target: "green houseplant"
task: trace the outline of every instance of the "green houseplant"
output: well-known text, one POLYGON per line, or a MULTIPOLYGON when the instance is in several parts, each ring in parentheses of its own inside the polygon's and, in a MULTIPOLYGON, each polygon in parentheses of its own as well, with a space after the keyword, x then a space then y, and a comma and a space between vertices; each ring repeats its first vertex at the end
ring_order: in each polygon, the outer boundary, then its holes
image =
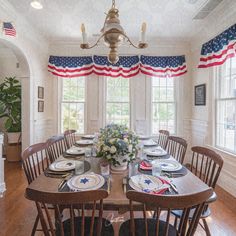
POLYGON ((6 132, 11 133, 16 133, 21 132, 21 85, 19 81, 14 77, 6 77, 3 82, 3 83, 0 84, 0 118, 4 118, 4 127, 6 132))

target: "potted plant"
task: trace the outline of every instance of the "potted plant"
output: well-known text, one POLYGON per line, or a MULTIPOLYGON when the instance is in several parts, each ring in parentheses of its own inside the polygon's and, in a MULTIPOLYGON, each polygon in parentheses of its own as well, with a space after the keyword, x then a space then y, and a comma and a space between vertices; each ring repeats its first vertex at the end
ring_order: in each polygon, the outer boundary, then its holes
POLYGON ((19 81, 14 77, 6 77, 3 82, 3 83, 0 84, 0 118, 4 118, 4 126, 6 133, 7 131, 8 139, 8 143, 17 143, 19 140, 21 129, 21 85, 19 81))
POLYGON ((129 130, 126 126, 122 125, 114 124, 111 124, 100 130, 100 133, 98 138, 97 147, 97 157, 101 157, 105 159, 111 163, 111 169, 117 171, 122 171, 127 168, 127 164, 135 159, 135 154, 137 150, 138 138, 133 131, 129 130))

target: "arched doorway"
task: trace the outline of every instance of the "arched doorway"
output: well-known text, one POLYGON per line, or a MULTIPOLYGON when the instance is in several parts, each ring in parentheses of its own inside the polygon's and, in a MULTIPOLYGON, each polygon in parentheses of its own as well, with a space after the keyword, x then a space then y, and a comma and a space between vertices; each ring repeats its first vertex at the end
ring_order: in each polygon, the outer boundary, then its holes
POLYGON ((0 65, 0 77, 3 78, 7 76, 16 76, 17 79, 21 81, 22 89, 22 148, 23 150, 32 143, 32 135, 33 119, 32 108, 31 110, 32 103, 30 97, 31 86, 30 75, 30 67, 27 59, 25 55, 22 50, 11 42, 0 38, 0 48, 1 52, 0 59, 1 64, 0 65))

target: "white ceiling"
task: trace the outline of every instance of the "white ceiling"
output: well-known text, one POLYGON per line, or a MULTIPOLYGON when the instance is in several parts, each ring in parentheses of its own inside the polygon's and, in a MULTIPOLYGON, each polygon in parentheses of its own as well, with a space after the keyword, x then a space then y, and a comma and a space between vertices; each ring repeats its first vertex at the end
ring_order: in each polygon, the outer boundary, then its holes
MULTIPOLYGON (((147 35, 149 39, 164 38, 182 38, 186 40, 190 39, 196 32, 196 29, 199 30, 203 27, 203 21, 199 20, 193 20, 194 17, 207 0, 133 0, 117 0, 116 4, 120 11, 120 19, 122 25, 129 36, 135 38, 139 37, 141 25, 143 21, 148 22, 147 35)), ((95 33, 95 34, 99 33, 104 21, 105 14, 111 5, 111 0, 43 0, 43 4, 44 8, 41 10, 35 10, 30 5, 31 0, 8 0, 20 14, 25 16, 27 20, 51 41, 57 40, 63 40, 73 41, 81 37, 80 27, 81 23, 85 23, 86 28, 89 38, 95 33)))

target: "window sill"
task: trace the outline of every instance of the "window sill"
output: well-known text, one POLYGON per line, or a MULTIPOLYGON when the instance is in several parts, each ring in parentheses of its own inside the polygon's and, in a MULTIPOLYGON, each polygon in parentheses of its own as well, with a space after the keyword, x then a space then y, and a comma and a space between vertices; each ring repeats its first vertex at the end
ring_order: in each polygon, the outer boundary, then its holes
POLYGON ((229 152, 225 150, 219 148, 211 145, 206 145, 209 147, 217 151, 223 153, 221 154, 226 154, 227 156, 232 158, 236 158, 236 154, 229 152))

